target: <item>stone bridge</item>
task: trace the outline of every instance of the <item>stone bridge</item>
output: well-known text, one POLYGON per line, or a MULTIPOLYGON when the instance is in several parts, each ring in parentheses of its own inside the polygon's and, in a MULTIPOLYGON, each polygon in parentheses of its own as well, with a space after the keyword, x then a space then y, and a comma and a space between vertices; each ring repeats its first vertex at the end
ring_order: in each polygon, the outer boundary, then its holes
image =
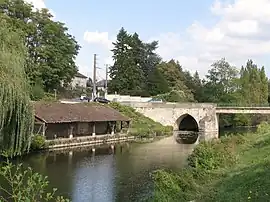
POLYGON ((208 140, 219 137, 219 129, 218 114, 233 114, 237 113, 254 114, 270 114, 270 107, 217 107, 217 104, 209 103, 121 103, 133 107, 137 111, 154 120, 164 125, 169 125, 173 126, 176 139, 180 136, 183 141, 186 138, 191 140, 193 143, 197 142, 201 140, 208 140))

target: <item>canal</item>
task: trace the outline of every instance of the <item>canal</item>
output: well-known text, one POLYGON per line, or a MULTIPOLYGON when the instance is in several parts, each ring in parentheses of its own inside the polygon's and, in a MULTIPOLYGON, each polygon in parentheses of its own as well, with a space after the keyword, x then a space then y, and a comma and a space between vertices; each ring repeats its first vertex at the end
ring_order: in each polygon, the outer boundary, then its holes
MULTIPOLYGON (((185 165, 187 156, 192 152, 194 145, 185 145, 176 143, 172 136, 155 142, 142 144, 134 143, 123 143, 115 145, 104 145, 93 148, 91 147, 86 147, 79 149, 72 149, 49 152, 38 153, 29 155, 19 160, 26 166, 30 166, 36 171, 48 176, 51 188, 54 187, 58 188, 58 194, 68 197, 74 202, 122 202, 143 201, 152 194, 153 186, 150 174, 153 170, 164 168, 175 170, 179 169, 185 165)), ((242 132, 249 129, 229 130, 221 131, 221 135, 234 132, 242 132)))

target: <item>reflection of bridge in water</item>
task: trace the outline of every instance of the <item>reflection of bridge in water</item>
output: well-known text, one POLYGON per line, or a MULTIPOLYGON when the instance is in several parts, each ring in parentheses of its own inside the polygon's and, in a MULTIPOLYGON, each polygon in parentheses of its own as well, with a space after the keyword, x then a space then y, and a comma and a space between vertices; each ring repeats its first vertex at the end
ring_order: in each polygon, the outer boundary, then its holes
POLYGON ((174 130, 174 136, 175 140, 179 143, 189 144, 193 144, 197 141, 199 134, 199 132, 192 131, 188 131, 174 130))

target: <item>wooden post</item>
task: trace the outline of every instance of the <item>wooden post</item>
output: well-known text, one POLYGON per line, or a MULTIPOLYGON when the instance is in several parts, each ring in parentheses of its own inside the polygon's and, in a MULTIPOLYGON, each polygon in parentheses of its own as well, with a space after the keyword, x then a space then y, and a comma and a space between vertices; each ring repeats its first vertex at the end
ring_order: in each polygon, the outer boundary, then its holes
POLYGON ((96 126, 94 121, 93 124, 93 129, 92 136, 95 136, 96 134, 96 126))
POLYGON ((120 133, 122 133, 123 126, 123 122, 121 120, 120 125, 120 133))
POLYGON ((115 122, 112 122, 112 128, 111 135, 114 135, 115 131, 115 122))
POLYGON ((42 135, 45 136, 45 132, 46 128, 44 127, 46 127, 45 123, 42 123, 42 135))
POLYGON ((128 126, 127 131, 127 135, 129 133, 130 123, 130 121, 127 121, 127 128, 128 126))
POLYGON ((72 139, 73 137, 73 128, 75 127, 71 126, 70 127, 70 131, 69 129, 70 133, 69 134, 69 138, 72 139))

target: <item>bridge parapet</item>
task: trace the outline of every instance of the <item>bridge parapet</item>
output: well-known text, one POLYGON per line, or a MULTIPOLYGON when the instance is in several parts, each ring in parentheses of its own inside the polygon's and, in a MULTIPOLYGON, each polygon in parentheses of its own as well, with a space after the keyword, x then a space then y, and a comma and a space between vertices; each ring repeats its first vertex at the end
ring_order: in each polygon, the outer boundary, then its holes
POLYGON ((232 103, 217 103, 217 107, 223 107, 221 108, 226 107, 243 107, 247 108, 248 107, 252 108, 253 106, 253 108, 262 107, 270 107, 270 105, 268 103, 264 104, 258 104, 254 103, 248 104, 232 103))
POLYGON ((217 104, 213 103, 174 103, 168 102, 164 103, 160 103, 142 102, 121 102, 121 104, 133 107, 134 108, 182 108, 186 109, 195 108, 214 108, 218 105, 217 104))

